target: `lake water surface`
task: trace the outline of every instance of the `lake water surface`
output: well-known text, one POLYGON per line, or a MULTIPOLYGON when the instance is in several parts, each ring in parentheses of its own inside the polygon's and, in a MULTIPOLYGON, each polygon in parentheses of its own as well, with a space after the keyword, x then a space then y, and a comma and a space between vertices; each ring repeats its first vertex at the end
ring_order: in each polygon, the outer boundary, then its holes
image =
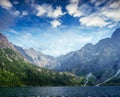
POLYGON ((0 97, 52 97, 50 96, 55 97, 69 97, 67 96, 72 97, 120 97, 120 86, 104 86, 100 87, 1 87, 0 90, 0 97))

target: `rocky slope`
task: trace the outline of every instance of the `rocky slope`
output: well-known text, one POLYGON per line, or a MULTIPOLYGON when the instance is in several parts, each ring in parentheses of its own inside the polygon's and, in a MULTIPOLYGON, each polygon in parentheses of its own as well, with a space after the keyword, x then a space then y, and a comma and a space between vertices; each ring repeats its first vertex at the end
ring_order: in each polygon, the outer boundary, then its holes
POLYGON ((57 61, 58 59, 59 66, 58 66, 55 68, 59 71, 68 71, 80 76, 82 75, 86 76, 91 73, 94 76, 91 76, 95 79, 92 79, 96 82, 93 84, 96 84, 104 81, 113 76, 117 73, 120 68, 120 29, 116 29, 116 31, 112 34, 111 38, 107 38, 99 41, 98 43, 94 45, 90 43, 87 44, 82 48, 80 50, 69 53, 66 55, 59 57, 58 57, 57 61))
POLYGON ((0 33, 0 48, 10 48, 15 50, 15 49, 12 43, 10 43, 4 35, 0 33))
POLYGON ((26 49, 24 49, 21 47, 14 45, 14 46, 19 52, 20 53, 30 62, 36 66, 45 68, 50 69, 54 68, 56 64, 56 59, 53 57, 48 55, 42 54, 42 53, 37 51, 32 48, 26 49))

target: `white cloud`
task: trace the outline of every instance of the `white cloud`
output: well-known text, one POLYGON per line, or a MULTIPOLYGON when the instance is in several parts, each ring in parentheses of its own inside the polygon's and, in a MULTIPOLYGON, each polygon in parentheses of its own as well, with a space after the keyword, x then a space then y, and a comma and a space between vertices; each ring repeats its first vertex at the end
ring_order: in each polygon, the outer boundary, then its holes
POLYGON ((67 12, 72 16, 75 17, 79 17, 83 15, 83 12, 79 9, 78 4, 78 2, 75 2, 78 0, 74 0, 74 3, 72 0, 72 3, 68 4, 66 7, 67 12))
POLYGON ((117 23, 112 23, 108 25, 108 28, 112 28, 117 26, 119 24, 117 23))
POLYGON ((79 17, 83 15, 83 13, 81 11, 77 10, 74 14, 73 16, 75 17, 79 17))
POLYGON ((48 9, 47 16, 53 18, 57 18, 65 14, 65 13, 62 12, 62 8, 60 6, 55 9, 50 11, 48 9))
POLYGON ((21 13, 19 10, 13 10, 15 11, 10 11, 12 15, 13 13, 14 16, 21 17, 28 15, 28 12, 23 10, 21 13))
POLYGON ((104 3, 105 2, 107 1, 105 0, 99 1, 93 0, 89 1, 94 4, 96 7, 96 11, 92 13, 89 13, 89 16, 88 16, 84 14, 84 17, 80 18, 79 21, 80 21, 82 25, 89 26, 96 26, 101 27, 108 26, 106 27, 111 28, 115 26, 115 25, 112 24, 115 23, 116 23, 120 21, 120 14, 119 16, 120 10, 120 0, 113 1, 111 0, 106 3, 106 5, 100 8, 98 7, 99 5, 104 3))
POLYGON ((104 7, 100 10, 102 15, 109 19, 113 21, 120 21, 120 0, 114 2, 110 4, 108 5, 110 6, 106 6, 104 7))
POLYGON ((62 12, 62 10, 61 6, 56 7, 56 9, 54 9, 51 5, 45 4, 41 4, 43 5, 35 5, 35 9, 37 10, 37 14, 35 15, 40 16, 46 15, 47 17, 54 18, 59 18, 59 17, 64 15, 65 13, 62 12))
MULTIPOLYGON (((15 16, 20 16, 20 17, 24 16, 28 14, 28 12, 24 11, 20 12, 19 10, 12 9, 13 6, 11 2, 9 1, 11 0, 0 0, 0 5, 1 7, 6 9, 9 10, 10 13, 15 16)), ((13 1, 14 4, 19 4, 19 2, 17 1, 13 1)))
POLYGON ((13 8, 12 7, 12 5, 11 2, 9 0, 0 0, 0 4, 2 8, 9 9, 13 8))
POLYGON ((38 16, 42 16, 43 15, 47 12, 44 7, 44 6, 37 5, 35 8, 36 8, 38 12, 37 13, 36 15, 38 16))
POLYGON ((100 0, 102 1, 98 0, 98 1, 94 0, 90 0, 91 3, 95 5, 95 11, 93 12, 94 7, 93 9, 91 6, 90 7, 88 3, 84 4, 83 4, 79 6, 79 2, 80 4, 79 0, 70 0, 70 2, 66 7, 66 11, 67 9, 68 14, 74 17, 80 17, 79 21, 80 21, 81 24, 87 26, 87 27, 91 26, 96 27, 101 27, 99 28, 106 26, 112 27, 112 25, 113 27, 112 22, 116 22, 120 21, 120 14, 119 16, 120 10, 120 0, 113 1, 111 0, 110 1, 104 0, 100 0), (98 7, 102 4, 106 4, 107 5, 100 7, 102 8, 98 7), (84 17, 81 17, 82 16, 84 17))
POLYGON ((21 12, 20 14, 20 11, 17 10, 12 12, 11 13, 16 16, 20 16, 21 12))
POLYGON ((107 10, 101 13, 109 19, 116 21, 120 21, 120 9, 116 10, 118 9, 114 10, 107 10))
POLYGON ((103 4, 108 0, 91 0, 89 1, 97 7, 102 4, 103 4))
POLYGON ((70 0, 71 3, 78 3, 80 1, 78 0, 70 0))
POLYGON ((105 20, 104 19, 98 16, 92 15, 84 17, 83 17, 79 19, 80 23, 83 25, 87 26, 91 26, 102 27, 107 25, 109 23, 105 22, 105 20))
POLYGON ((13 29, 11 29, 10 32, 14 34, 18 34, 18 32, 13 29))
POLYGON ((22 16, 24 16, 28 15, 28 12, 26 11, 22 11, 22 16))
POLYGON ((61 22, 57 20, 54 20, 50 22, 53 28, 55 28, 61 25, 61 22))
POLYGON ((116 1, 110 4, 109 7, 110 8, 117 9, 115 8, 120 8, 120 0, 119 0, 117 1, 116 1))
POLYGON ((69 14, 72 15, 76 12, 78 5, 76 4, 70 4, 66 6, 66 8, 69 14))

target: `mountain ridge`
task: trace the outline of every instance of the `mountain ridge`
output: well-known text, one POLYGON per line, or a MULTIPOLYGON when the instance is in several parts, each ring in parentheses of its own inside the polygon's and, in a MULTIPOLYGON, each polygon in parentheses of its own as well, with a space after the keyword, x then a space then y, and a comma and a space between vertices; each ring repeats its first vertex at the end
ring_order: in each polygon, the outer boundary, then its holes
POLYGON ((68 53, 68 54, 58 58, 59 63, 60 65, 55 68, 59 70, 57 71, 68 71, 80 76, 82 75, 86 76, 90 73, 92 73, 94 75, 95 79, 97 79, 95 83, 93 84, 97 84, 106 80, 117 72, 120 68, 119 69, 120 63, 120 50, 119 52, 120 46, 119 42, 120 38, 120 28, 114 31, 111 37, 112 38, 106 38, 101 40, 97 43, 94 45, 90 43, 89 43, 84 46, 79 50, 72 52, 68 53), (116 64, 114 63, 119 62, 116 64), (116 68, 118 69, 115 69, 116 68))
MULTIPOLYGON (((80 49, 76 51, 71 52, 56 58, 51 57, 53 56, 48 56, 37 51, 32 48, 28 49, 24 49, 18 46, 14 45, 14 46, 6 40, 6 37, 3 38, 1 43, 1 45, 3 41, 8 45, 5 47, 11 47, 9 48, 16 49, 26 60, 27 58, 28 62, 32 63, 36 66, 38 67, 42 67, 60 72, 69 72, 73 74, 74 75, 85 78, 84 82, 85 86, 88 85, 105 85, 110 84, 111 86, 110 82, 114 83, 117 79, 118 84, 120 83, 119 80, 120 79, 115 77, 118 76, 119 76, 120 64, 120 53, 119 48, 120 50, 120 45, 118 41, 120 41, 120 28, 115 30, 110 38, 106 38, 101 40, 97 43, 94 45, 91 43, 89 43, 84 46, 80 49)), ((9 57, 8 59, 10 60, 9 57)), ((2 35, 1 36, 2 38, 2 35)))
POLYGON ((14 45, 14 46, 19 52, 20 53, 30 62, 34 64, 35 66, 42 67, 49 69, 51 69, 55 66, 56 62, 56 59, 55 61, 54 57, 47 55, 44 54, 38 51, 34 50, 34 48, 24 49, 21 47, 14 45))

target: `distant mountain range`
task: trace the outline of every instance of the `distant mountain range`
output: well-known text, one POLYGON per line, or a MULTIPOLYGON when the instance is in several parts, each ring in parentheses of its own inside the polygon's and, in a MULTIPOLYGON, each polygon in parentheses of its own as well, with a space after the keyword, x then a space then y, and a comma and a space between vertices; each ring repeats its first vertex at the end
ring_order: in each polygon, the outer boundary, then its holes
MULTIPOLYGON (((82 85, 84 81, 84 79, 80 77, 76 76, 73 74, 66 72, 58 72, 49 70, 42 68, 37 67, 30 63, 28 59, 25 59, 27 58, 21 55, 23 54, 19 53, 19 52, 13 44, 8 41, 6 37, 2 34, 0 34, 0 86, 57 86, 74 85, 82 85)), ((34 50, 31 50, 33 53, 29 53, 31 56, 34 52, 36 56, 36 54, 34 50)))
MULTIPOLYGON (((68 71, 75 74, 76 75, 82 76, 82 75, 87 77, 87 75, 91 74, 94 79, 91 80, 93 80, 95 85, 99 83, 101 83, 105 81, 115 75, 119 75, 120 65, 120 27, 119 29, 115 29, 117 30, 112 34, 111 38, 108 38, 100 40, 97 44, 94 45, 90 43, 87 44, 83 47, 80 50, 69 53, 63 56, 57 58, 59 65, 56 69, 59 71, 68 71)), ((120 85, 120 80, 118 81, 117 81, 120 85)))
MULTIPOLYGON (((22 60, 24 60, 23 62, 31 63, 35 65, 33 66, 32 64, 33 68, 38 68, 37 69, 38 75, 35 76, 38 76, 43 74, 44 75, 43 79, 49 77, 51 79, 54 74, 56 75, 54 79, 55 80, 52 80, 50 84, 57 80, 56 86, 57 84, 58 86, 58 82, 61 83, 61 81, 58 81, 59 77, 62 78, 59 80, 65 81, 61 84, 63 85, 66 83, 69 85, 74 83, 74 85, 85 85, 83 86, 90 85, 120 85, 120 28, 119 28, 115 30, 110 38, 103 39, 94 45, 90 43, 87 44, 79 50, 77 51, 71 52, 65 55, 55 58, 51 56, 43 54, 40 52, 36 51, 32 48, 28 49, 24 49, 18 46, 14 45, 11 44, 4 35, 0 34, 0 48, 1 52, 0 54, 3 53, 7 54, 9 52, 5 52, 4 49, 8 49, 18 53, 16 57, 12 58, 15 59, 21 57, 22 60), (40 67, 40 71, 43 70, 43 72, 41 73, 38 71, 39 69, 40 67), (71 80, 75 78, 76 80, 69 82, 71 80), (45 70, 48 69, 54 70, 55 71, 45 70), (45 72, 48 72, 52 75, 49 75, 45 72), (63 72, 69 72, 67 73, 61 73, 63 72), (67 77, 62 77, 65 75, 67 77), (70 77, 67 79, 68 75, 70 77), (42 68, 46 68, 47 69, 42 69, 42 68), (33 67, 35 66, 37 66, 37 67, 33 67), (56 73, 54 72, 57 71, 56 73), (58 75, 58 80, 57 78, 58 75)), ((10 57, 6 56, 6 59, 10 61, 11 59, 9 54, 10 57)), ((1 61, 1 64, 5 64, 5 62, 1 61)), ((0 66, 1 68, 2 66, 2 65, 0 66)), ((34 71, 36 69, 32 70, 34 71)))
POLYGON ((21 47, 14 45, 14 46, 16 49, 17 50, 30 62, 34 64, 35 66, 42 67, 49 69, 51 69, 55 67, 56 63, 56 59, 54 57, 47 55, 43 54, 40 52, 36 51, 32 48, 28 49, 24 49, 21 47))

